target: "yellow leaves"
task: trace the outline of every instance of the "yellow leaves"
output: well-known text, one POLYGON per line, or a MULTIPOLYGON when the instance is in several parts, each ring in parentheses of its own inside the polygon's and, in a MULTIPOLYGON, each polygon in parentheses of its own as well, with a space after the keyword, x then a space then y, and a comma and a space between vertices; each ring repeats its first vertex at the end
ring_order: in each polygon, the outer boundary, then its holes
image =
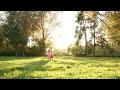
POLYGON ((87 18, 90 18, 95 19, 97 15, 98 11, 85 11, 85 13, 84 13, 87 18))

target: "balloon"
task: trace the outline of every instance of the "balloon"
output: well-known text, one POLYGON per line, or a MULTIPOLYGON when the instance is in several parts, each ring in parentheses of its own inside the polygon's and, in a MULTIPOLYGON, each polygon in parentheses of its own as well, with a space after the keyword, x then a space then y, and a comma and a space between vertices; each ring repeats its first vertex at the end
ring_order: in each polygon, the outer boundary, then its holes
POLYGON ((46 48, 46 52, 49 52, 47 51, 51 49, 47 48, 46 48))

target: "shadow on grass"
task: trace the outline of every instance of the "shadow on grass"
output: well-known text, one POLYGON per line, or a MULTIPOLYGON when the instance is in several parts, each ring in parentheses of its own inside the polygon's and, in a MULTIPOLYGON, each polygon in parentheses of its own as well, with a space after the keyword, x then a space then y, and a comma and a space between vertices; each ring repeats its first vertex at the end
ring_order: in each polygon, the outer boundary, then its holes
POLYGON ((50 61, 41 60, 43 61, 37 61, 33 63, 22 68, 17 68, 17 69, 22 71, 22 74, 20 74, 17 76, 13 77, 13 79, 19 79, 20 78, 25 79, 30 78, 34 78, 34 77, 29 75, 30 72, 37 71, 46 71, 46 68, 42 67, 50 61), (27 75, 27 76, 26 77, 26 75, 27 75))
POLYGON ((0 61, 10 61, 14 60, 12 61, 17 60, 25 60, 37 58, 41 58, 42 59, 46 57, 39 57, 35 56, 25 57, 20 56, 22 57, 18 56, 19 57, 11 56, 0 56, 0 61))
MULTIPOLYGON (((72 68, 74 64, 75 65, 76 63, 78 64, 88 64, 89 62, 93 62, 98 63, 96 59, 92 59, 97 57, 79 57, 81 58, 77 57, 78 58, 74 57, 70 57, 66 58, 68 57, 61 57, 57 62, 57 59, 52 62, 55 64, 64 64, 63 66, 59 66, 54 68, 48 67, 42 67, 45 65, 49 62, 51 61, 46 60, 34 61, 23 67, 16 67, 9 69, 0 70, 0 77, 4 76, 4 73, 15 72, 13 71, 17 70, 21 71, 21 74, 17 75, 11 79, 22 79, 35 78, 34 76, 30 75, 31 72, 36 71, 47 71, 60 70, 64 70, 72 68), (83 62, 75 62, 75 63, 71 62, 66 62, 67 61, 70 59, 71 60, 79 60, 83 62), (67 60, 65 61, 64 58, 65 58, 67 60)), ((101 64, 99 65, 93 65, 96 67, 100 67, 103 65, 101 64)), ((112 66, 106 65, 104 65, 104 67, 114 67, 111 65, 112 66)), ((45 57, 40 57, 40 59, 45 59, 45 57)), ((120 79, 120 76, 119 76, 114 77, 120 79)), ((28 58, 32 58, 30 57, 24 57, 28 59, 28 58)), ((103 60, 101 61, 104 61, 104 58, 102 58, 103 60)), ((99 60, 101 60, 100 58, 99 60)))
MULTIPOLYGON (((64 66, 59 66, 54 68, 48 67, 42 67, 45 65, 50 62, 52 61, 44 60, 40 60, 42 61, 35 61, 31 63, 28 63, 30 64, 23 67, 17 67, 5 70, 3 70, 3 74, 4 73, 14 72, 16 70, 21 71, 21 74, 17 75, 14 77, 11 78, 14 79, 26 79, 31 78, 29 79, 34 79, 35 77, 29 74, 35 71, 51 71, 58 70, 56 71, 61 70, 59 71, 68 69, 72 68, 72 67, 74 63, 66 62, 60 62, 62 64, 67 64, 64 66)), ((58 62, 59 63, 58 61, 55 60, 51 62, 55 63, 58 62)))
POLYGON ((20 77, 23 76, 24 76, 24 77, 21 78, 24 78, 25 77, 26 72, 37 71, 45 71, 45 68, 41 67, 43 66, 49 62, 50 61, 44 60, 40 60, 42 61, 35 61, 31 63, 28 63, 30 64, 23 67, 16 67, 9 69, 0 70, 0 76, 4 76, 4 73, 7 73, 12 72, 16 70, 18 70, 22 72, 23 73, 16 76, 12 78, 14 79, 15 77, 15 79, 20 77))
POLYGON ((120 76, 115 76, 115 79, 120 79, 120 76))

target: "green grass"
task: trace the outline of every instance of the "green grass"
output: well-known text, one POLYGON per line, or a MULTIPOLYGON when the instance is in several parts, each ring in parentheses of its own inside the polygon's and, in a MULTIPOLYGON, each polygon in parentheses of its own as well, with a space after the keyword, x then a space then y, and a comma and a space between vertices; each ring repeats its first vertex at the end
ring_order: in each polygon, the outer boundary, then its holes
POLYGON ((118 57, 56 57, 55 56, 54 61, 49 61, 48 62, 47 57, 2 57, 1 55, 0 60, 0 79, 120 79, 120 58, 118 57))

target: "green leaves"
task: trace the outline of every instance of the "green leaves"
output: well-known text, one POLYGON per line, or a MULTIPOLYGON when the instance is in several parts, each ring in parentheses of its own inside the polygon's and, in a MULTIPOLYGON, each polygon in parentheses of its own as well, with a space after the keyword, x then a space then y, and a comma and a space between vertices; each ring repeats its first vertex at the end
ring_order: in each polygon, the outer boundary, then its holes
POLYGON ((118 11, 114 11, 114 13, 113 11, 111 15, 108 11, 107 14, 108 15, 110 16, 108 18, 106 15, 107 21, 106 19, 106 24, 111 28, 106 30, 105 30, 106 28, 107 27, 102 27, 104 28, 104 32, 105 31, 108 33, 109 42, 112 44, 116 43, 117 46, 120 46, 118 44, 120 40, 120 33, 119 35, 120 31, 120 18, 119 20, 120 16, 120 12, 118 11))

